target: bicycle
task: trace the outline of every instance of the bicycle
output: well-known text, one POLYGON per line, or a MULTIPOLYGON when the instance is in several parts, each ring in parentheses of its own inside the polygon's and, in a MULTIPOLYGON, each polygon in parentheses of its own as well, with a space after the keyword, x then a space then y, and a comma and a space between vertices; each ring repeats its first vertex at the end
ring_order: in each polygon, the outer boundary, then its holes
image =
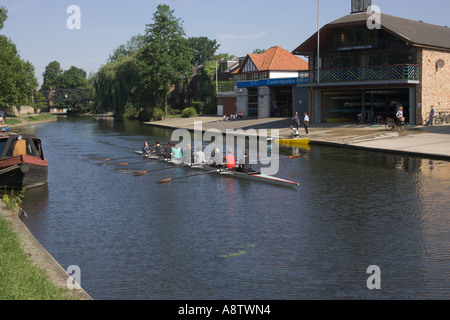
POLYGON ((403 131, 405 130, 404 121, 399 121, 397 124, 394 119, 390 118, 388 118, 386 119, 385 130, 388 131, 393 131, 394 129, 399 131, 403 131))

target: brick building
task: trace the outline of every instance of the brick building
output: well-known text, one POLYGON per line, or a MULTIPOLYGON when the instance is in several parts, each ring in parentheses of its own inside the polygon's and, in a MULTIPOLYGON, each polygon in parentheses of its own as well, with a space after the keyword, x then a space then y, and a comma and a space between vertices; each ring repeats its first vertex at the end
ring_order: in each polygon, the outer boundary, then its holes
POLYGON ((279 46, 275 46, 259 54, 248 54, 242 62, 239 69, 234 72, 235 76, 236 91, 236 106, 237 112, 241 112, 246 116, 252 116, 260 118, 267 118, 273 116, 288 116, 292 115, 293 100, 292 99, 292 90, 297 83, 300 72, 308 69, 308 63, 301 58, 296 56, 279 46))
POLYGON ((295 101, 302 101, 303 105, 293 105, 296 111, 309 111, 313 123, 354 120, 359 116, 366 122, 372 122, 380 118, 393 117, 400 104, 404 107, 408 123, 414 124, 424 124, 428 119, 432 104, 438 112, 450 112, 450 28, 378 13, 377 17, 379 24, 375 27, 369 23, 374 17, 373 12, 366 13, 365 6, 325 26, 294 50, 292 54, 307 56, 309 63, 308 71, 301 74, 293 94, 295 101), (317 49, 318 37, 321 46, 317 49), (316 59, 319 50, 320 59, 316 59))

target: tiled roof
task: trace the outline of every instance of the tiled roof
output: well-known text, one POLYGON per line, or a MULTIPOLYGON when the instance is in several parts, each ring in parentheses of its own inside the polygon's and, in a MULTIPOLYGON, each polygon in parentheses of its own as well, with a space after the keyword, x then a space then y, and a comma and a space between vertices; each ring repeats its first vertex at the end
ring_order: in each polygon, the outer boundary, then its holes
POLYGON ((267 50, 263 53, 259 54, 248 54, 246 59, 244 63, 240 69, 235 73, 240 73, 243 68, 248 61, 251 60, 260 72, 269 71, 299 71, 308 69, 308 63, 301 58, 294 55, 288 51, 279 46, 275 46, 267 50))

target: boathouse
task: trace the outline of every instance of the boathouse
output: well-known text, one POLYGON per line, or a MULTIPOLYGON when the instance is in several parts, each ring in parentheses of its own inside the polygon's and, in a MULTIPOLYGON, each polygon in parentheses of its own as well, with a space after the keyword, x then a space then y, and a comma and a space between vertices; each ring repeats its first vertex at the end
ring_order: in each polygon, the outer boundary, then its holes
POLYGON ((410 20, 374 11, 369 2, 359 9, 353 4, 362 2, 354 0, 352 4, 352 13, 326 25, 294 50, 292 54, 308 57, 308 70, 300 75, 297 86, 294 90, 294 96, 302 97, 303 102, 307 100, 308 109, 313 123, 344 121, 355 121, 360 118, 362 122, 382 122, 387 117, 393 117, 400 105, 404 107, 407 122, 411 124, 423 124, 428 121, 431 105, 437 112, 450 113, 450 29, 446 26, 439 26, 419 21, 410 20))
POLYGON ((256 54, 247 54, 239 69, 234 72, 234 76, 236 91, 236 108, 238 113, 242 112, 246 116, 262 118, 266 118, 279 116, 284 117, 292 115, 293 105, 292 90, 297 84, 301 72, 308 69, 308 63, 303 59, 293 54, 279 46, 275 46, 262 53, 256 54))

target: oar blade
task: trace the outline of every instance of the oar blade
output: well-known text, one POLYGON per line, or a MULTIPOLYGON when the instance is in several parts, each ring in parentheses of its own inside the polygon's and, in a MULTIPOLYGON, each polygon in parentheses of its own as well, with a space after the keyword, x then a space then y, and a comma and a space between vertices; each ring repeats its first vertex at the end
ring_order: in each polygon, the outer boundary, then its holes
POLYGON ((169 179, 159 180, 157 180, 157 183, 167 183, 172 181, 172 180, 170 177, 169 179))

